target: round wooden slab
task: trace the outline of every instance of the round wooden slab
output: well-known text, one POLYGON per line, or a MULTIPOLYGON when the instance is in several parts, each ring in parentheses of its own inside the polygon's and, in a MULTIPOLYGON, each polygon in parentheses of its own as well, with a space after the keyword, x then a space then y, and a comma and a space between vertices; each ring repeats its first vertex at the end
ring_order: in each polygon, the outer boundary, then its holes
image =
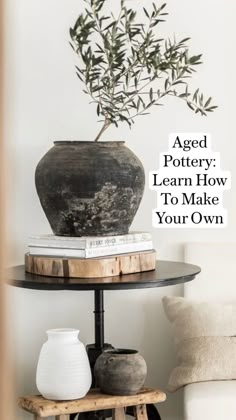
POLYGON ((25 270, 30 273, 39 275, 55 277, 94 278, 107 277, 153 270, 155 269, 156 261, 156 250, 147 251, 127 254, 122 254, 111 256, 83 259, 85 258, 68 258, 32 255, 28 253, 25 256, 25 270))

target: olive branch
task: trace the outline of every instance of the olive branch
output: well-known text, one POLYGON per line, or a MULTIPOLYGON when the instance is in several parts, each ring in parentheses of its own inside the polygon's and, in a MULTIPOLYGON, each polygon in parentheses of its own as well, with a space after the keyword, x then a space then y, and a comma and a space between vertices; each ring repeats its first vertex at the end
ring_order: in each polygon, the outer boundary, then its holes
POLYGON ((166 10, 166 3, 158 6, 153 2, 151 12, 143 8, 145 23, 137 23, 137 12, 130 8, 126 7, 126 0, 121 0, 119 13, 116 18, 111 12, 108 16, 103 14, 103 6, 107 0, 84 0, 86 5, 84 13, 80 14, 73 28, 70 28, 71 46, 80 59, 80 65, 76 66, 76 73, 78 77, 85 85, 83 91, 92 97, 92 103, 96 104, 97 114, 103 124, 95 140, 97 141, 108 127, 112 124, 118 127, 119 122, 125 122, 131 127, 136 117, 148 114, 152 106, 163 106, 162 99, 166 96, 174 96, 183 100, 191 110, 204 116, 218 107, 211 104, 212 98, 205 98, 198 88, 193 94, 189 92, 188 81, 195 69, 201 62, 202 54, 190 56, 187 45, 190 38, 186 38, 179 41, 161 38, 157 35, 157 28, 163 22, 168 14, 166 10))

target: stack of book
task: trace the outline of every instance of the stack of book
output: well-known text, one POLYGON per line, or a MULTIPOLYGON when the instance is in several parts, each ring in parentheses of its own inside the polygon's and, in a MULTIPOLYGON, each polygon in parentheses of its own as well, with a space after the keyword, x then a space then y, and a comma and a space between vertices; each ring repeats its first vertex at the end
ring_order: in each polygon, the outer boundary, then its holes
POLYGON ((28 241, 29 252, 25 256, 25 268, 27 272, 39 275, 58 277, 68 277, 87 278, 117 276, 123 274, 136 273, 155 269, 156 263, 156 254, 153 245, 150 233, 146 232, 132 232, 125 235, 93 237, 65 237, 50 235, 31 236, 28 241))
POLYGON ((153 249, 153 246, 151 234, 147 232, 132 232, 125 235, 93 237, 66 237, 50 235, 30 236, 28 242, 28 246, 30 255, 39 256, 63 257, 68 258, 91 258, 109 256, 120 254, 137 253, 148 251, 153 249))

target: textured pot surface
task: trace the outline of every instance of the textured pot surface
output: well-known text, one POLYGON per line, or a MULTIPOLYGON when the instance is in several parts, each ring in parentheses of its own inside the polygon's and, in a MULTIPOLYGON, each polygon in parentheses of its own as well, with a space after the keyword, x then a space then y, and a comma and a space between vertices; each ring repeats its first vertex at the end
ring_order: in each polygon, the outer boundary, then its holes
POLYGON ((59 400, 69 400, 78 399, 84 397, 90 389, 92 380, 90 367, 87 354, 84 345, 79 341, 78 336, 79 331, 72 329, 56 329, 47 331, 48 337, 48 341, 42 347, 38 362, 36 377, 36 382, 38 390, 46 399, 59 400))
POLYGON ((143 385, 145 381, 147 373, 147 367, 144 358, 135 350, 116 349, 112 350, 106 350, 97 359, 94 370, 97 386, 99 386, 102 392, 114 395, 132 395, 137 393, 143 385))
POLYGON ((36 168, 35 179, 36 187, 43 209, 55 235, 66 236, 114 235, 127 233, 139 206, 143 194, 145 179, 144 170, 142 164, 132 151, 125 146, 124 142, 90 142, 79 141, 71 142, 55 142, 53 146, 40 161, 36 168))

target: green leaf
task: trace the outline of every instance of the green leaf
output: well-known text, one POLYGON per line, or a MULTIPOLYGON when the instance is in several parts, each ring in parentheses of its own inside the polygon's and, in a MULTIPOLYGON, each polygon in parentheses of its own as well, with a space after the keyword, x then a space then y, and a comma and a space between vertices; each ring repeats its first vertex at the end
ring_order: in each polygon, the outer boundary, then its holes
POLYGON ((192 38, 188 37, 183 39, 178 43, 183 44, 184 44, 184 43, 189 41, 189 40, 192 38))
POLYGON ((141 96, 139 96, 139 99, 143 107, 144 108, 145 108, 145 104, 141 96))
POLYGON ((110 19, 110 16, 104 16, 100 18, 99 21, 101 23, 105 20, 110 19))
POLYGON ((146 107, 146 109, 150 108, 155 102, 155 100, 151 100, 153 101, 150 101, 146 107))
POLYGON ((196 109, 190 104, 192 103, 186 102, 188 107, 192 110, 194 111, 196 109))
POLYGON ((158 11, 162 11, 167 5, 167 3, 163 3, 159 9, 158 10, 158 11))
POLYGON ((206 108, 206 111, 211 112, 213 112, 216 108, 217 110, 218 106, 213 106, 206 108))
POLYGON ((149 19, 150 17, 146 9, 147 8, 143 8, 145 14, 149 19))
POLYGON ((131 123, 127 117, 122 114, 119 114, 119 117, 121 121, 127 122, 127 123, 130 127, 131 123))
POLYGON ((103 89, 103 86, 95 86, 94 88, 93 86, 92 92, 94 93, 103 89))
POLYGON ((75 31, 71 28, 69 30, 70 37, 73 39, 75 35, 75 31))
POLYGON ((112 21, 114 22, 112 22, 103 29, 103 30, 107 30, 114 26, 116 23, 117 22, 112 21))
POLYGON ((159 19, 158 21, 158 19, 154 21, 150 26, 150 28, 152 28, 156 26, 159 22, 164 21, 159 19))
POLYGON ((98 48, 100 52, 104 53, 104 49, 97 43, 94 44, 98 47, 98 48))
POLYGON ((197 99, 197 96, 199 91, 199 87, 195 92, 193 96, 193 99, 196 103, 197 99))
POLYGON ((204 108, 207 108, 210 103, 212 99, 212 97, 209 97, 204 106, 204 108))
POLYGON ((75 51, 75 48, 73 44, 69 41, 69 45, 71 46, 74 51, 75 51))
POLYGON ((137 103, 137 104, 136 108, 138 112, 139 111, 141 103, 141 100, 139 96, 137 103))
POLYGON ((193 64, 197 64, 201 58, 202 56, 202 54, 199 55, 190 57, 189 59, 189 63, 193 65, 193 64))
POLYGON ((154 101, 153 100, 153 88, 150 88, 149 94, 150 102, 154 101))
POLYGON ((173 83, 172 84, 172 85, 185 84, 186 84, 186 82, 179 80, 173 83))
POLYGON ((164 86, 165 90, 167 90, 169 85, 169 80, 168 77, 165 81, 164 86))
POLYGON ((79 79, 83 82, 83 80, 80 74, 77 72, 76 74, 79 79))

